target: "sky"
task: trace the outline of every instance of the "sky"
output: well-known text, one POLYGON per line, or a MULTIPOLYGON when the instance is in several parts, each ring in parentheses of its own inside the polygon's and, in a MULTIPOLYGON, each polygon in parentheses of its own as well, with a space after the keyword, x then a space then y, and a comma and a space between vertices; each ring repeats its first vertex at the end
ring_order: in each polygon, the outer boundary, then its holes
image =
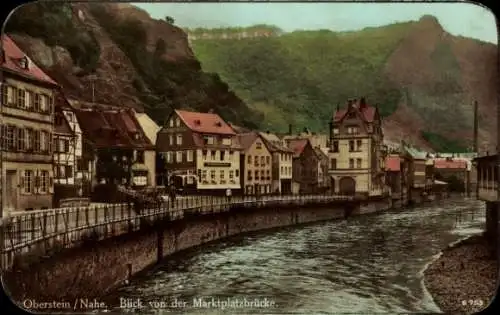
POLYGON ((137 6, 145 10, 155 19, 162 19, 166 16, 174 17, 176 26, 185 28, 204 27, 210 28, 235 26, 249 26, 257 24, 272 24, 287 32, 296 30, 327 29, 334 31, 351 31, 371 27, 381 26, 398 22, 417 20, 424 15, 434 15, 446 31, 454 35, 469 37, 496 44, 498 40, 494 14, 487 8, 470 3, 343 3, 287 3, 283 2, 265 3, 255 3, 247 2, 225 3, 133 3, 137 6))

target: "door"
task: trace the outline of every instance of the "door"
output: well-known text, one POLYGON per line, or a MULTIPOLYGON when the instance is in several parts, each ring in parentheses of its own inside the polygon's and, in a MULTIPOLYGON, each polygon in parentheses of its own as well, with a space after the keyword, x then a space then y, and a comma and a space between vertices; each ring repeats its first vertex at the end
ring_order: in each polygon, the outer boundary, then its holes
POLYGON ((339 190, 341 195, 354 195, 355 193, 355 188, 356 184, 354 179, 351 177, 342 177, 339 182, 339 190))
POLYGON ((14 211, 17 209, 17 171, 15 170, 8 170, 6 171, 5 194, 5 206, 7 210, 14 211))

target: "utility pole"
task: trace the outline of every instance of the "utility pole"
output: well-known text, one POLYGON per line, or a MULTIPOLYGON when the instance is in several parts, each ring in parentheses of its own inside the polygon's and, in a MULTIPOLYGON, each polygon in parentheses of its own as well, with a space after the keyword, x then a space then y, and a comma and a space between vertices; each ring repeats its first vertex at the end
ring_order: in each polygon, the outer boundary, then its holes
MULTIPOLYGON (((474 105, 473 126, 473 150, 474 156, 477 156, 478 152, 478 102, 474 101, 473 107, 474 105)), ((470 197, 471 195, 471 176, 472 168, 475 166, 471 165, 471 169, 467 171, 466 176, 467 174, 467 196, 470 197)), ((477 187, 477 182, 476 185, 477 187)))

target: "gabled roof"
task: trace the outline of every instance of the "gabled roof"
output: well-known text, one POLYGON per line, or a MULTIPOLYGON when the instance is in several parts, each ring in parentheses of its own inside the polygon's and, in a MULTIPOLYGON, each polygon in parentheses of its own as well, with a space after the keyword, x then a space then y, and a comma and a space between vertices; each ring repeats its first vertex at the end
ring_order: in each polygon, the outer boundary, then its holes
POLYGON ((349 111, 349 107, 352 106, 352 110, 358 111, 365 122, 373 122, 376 116, 377 108, 365 103, 364 99, 360 100, 348 101, 347 108, 342 109, 338 109, 334 112, 333 119, 336 122, 341 121, 349 111))
POLYGON ((255 141, 260 136, 255 132, 251 132, 247 133, 242 133, 237 135, 238 140, 242 148, 245 150, 249 149, 255 141))
POLYGON ((296 157, 301 155, 308 144, 310 144, 308 139, 290 139, 292 140, 287 140, 288 147, 293 150, 294 153, 296 157))
POLYGON ((217 114, 213 113, 207 113, 193 112, 182 110, 175 110, 175 112, 188 128, 195 132, 211 134, 236 135, 234 130, 217 114))
POLYGON ((161 129, 159 125, 145 113, 137 113, 136 111, 135 115, 137 120, 148 138, 153 144, 156 143, 157 134, 160 129, 161 129))
POLYGON ((401 158, 398 156, 393 156, 395 155, 391 156, 387 156, 385 162, 385 167, 387 171, 399 172, 401 170, 400 168, 401 158))
POLYGON ((97 148, 118 148, 141 149, 152 149, 154 146, 145 134, 135 117, 134 111, 130 109, 112 110, 104 110, 98 107, 91 109, 75 109, 74 111, 77 118, 85 140, 88 141, 97 148), (139 137, 135 138, 136 133, 139 137))
POLYGON ((62 111, 62 108, 58 107, 55 107, 55 111, 54 116, 55 114, 54 125, 54 134, 65 135, 74 135, 74 133, 65 116, 62 111))
POLYGON ((50 77, 45 73, 32 61, 30 59, 8 35, 4 34, 2 36, 2 48, 4 55, 5 62, 2 62, 1 67, 5 70, 15 73, 24 77, 57 86, 59 85, 50 77), (21 61, 23 58, 27 58, 29 67, 26 69, 21 66, 21 61))
POLYGON ((294 151, 289 148, 285 147, 282 143, 282 141, 277 135, 267 132, 259 132, 259 134, 268 148, 269 152, 273 152, 294 153, 294 151))

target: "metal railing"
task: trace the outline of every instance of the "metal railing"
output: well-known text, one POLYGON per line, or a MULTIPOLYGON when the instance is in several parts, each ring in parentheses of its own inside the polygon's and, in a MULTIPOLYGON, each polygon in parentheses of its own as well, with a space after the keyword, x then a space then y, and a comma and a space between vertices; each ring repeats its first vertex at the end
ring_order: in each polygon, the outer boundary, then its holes
POLYGON ((132 204, 115 204, 33 211, 19 212, 9 217, 3 218, 0 226, 3 239, 2 260, 2 268, 11 265, 13 260, 16 256, 34 252, 43 255, 49 254, 55 249, 72 247, 86 241, 102 239, 134 231, 140 229, 143 224, 153 224, 158 221, 181 219, 190 214, 204 214, 228 211, 232 208, 263 207, 286 205, 304 205, 314 203, 329 203, 337 201, 351 201, 358 198, 354 196, 324 195, 276 195, 219 197, 213 196, 180 196, 172 200, 168 200, 153 207, 146 207, 139 209, 132 204))

